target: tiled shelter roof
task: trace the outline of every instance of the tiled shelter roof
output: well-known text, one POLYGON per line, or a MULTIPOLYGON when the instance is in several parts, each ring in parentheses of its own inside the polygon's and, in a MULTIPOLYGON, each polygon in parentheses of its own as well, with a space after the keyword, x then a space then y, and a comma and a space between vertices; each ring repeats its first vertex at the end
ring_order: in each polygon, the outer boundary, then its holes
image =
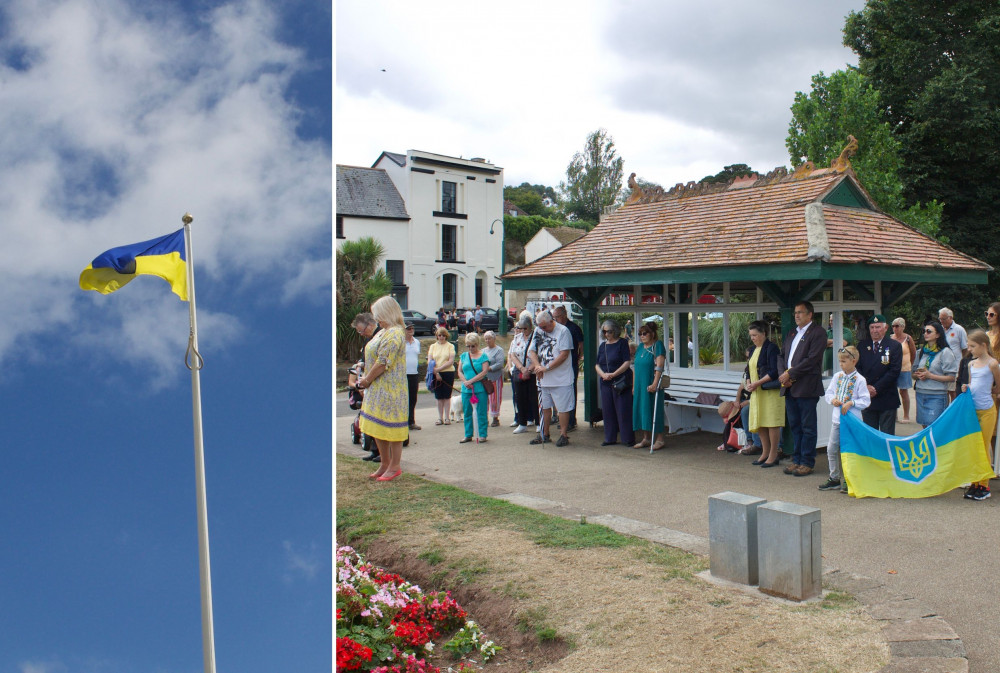
POLYGON ((337 201, 336 214, 346 216, 410 220, 403 199, 385 170, 350 166, 336 165, 336 197, 337 201))
POLYGON ((782 167, 763 177, 738 178, 729 184, 679 184, 668 192, 642 192, 633 185, 633 197, 583 237, 503 277, 512 279, 620 272, 736 267, 798 263, 856 264, 985 272, 991 269, 986 263, 952 249, 881 212, 867 207, 871 201, 851 170, 813 169, 811 165, 790 175, 782 167), (855 205, 835 205, 843 200, 830 195, 852 193, 855 205))

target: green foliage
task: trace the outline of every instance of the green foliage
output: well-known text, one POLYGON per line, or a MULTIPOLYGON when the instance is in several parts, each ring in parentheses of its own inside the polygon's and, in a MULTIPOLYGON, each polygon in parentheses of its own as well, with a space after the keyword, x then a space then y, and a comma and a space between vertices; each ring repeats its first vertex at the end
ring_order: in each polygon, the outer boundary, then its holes
POLYGON ((594 223, 585 221, 563 221, 537 216, 518 216, 504 215, 505 236, 510 239, 516 240, 523 244, 525 244, 544 227, 549 228, 567 226, 587 231, 595 227, 594 223))
POLYGON ((565 196, 565 210, 570 219, 597 222, 605 207, 615 204, 622 190, 624 171, 624 160, 617 155, 613 140, 605 129, 598 129, 589 135, 586 141, 584 150, 575 154, 567 169, 567 180, 560 184, 560 190, 565 196))
POLYGON ((504 199, 510 201, 527 214, 553 218, 560 216, 559 201, 558 195, 553 187, 541 185, 532 185, 525 182, 516 187, 510 186, 504 188, 504 199), (556 206, 546 206, 544 202, 547 197, 556 206))
POLYGON ((755 174, 755 171, 746 164, 732 164, 734 165, 725 166, 723 170, 713 176, 707 176, 700 180, 699 183, 727 183, 738 177, 743 177, 755 174))
MULTIPOLYGON (((869 0, 863 10, 849 14, 845 28, 845 43, 859 55, 859 68, 879 93, 886 117, 901 148, 903 193, 907 203, 937 201, 944 203, 940 228, 954 247, 1000 269, 1000 248, 989 244, 1000 224, 995 205, 1000 198, 1000 184, 995 180, 1000 171, 1000 56, 997 37, 1000 32, 1000 4, 961 0, 945 3, 930 0, 869 0)), ((973 289, 980 312, 985 299, 1000 293, 1000 282, 994 272, 987 292, 973 289)), ((957 304, 961 291, 937 296, 937 300, 957 304)), ((930 293, 920 289, 911 302, 918 303, 930 293)))
POLYGON ((336 254, 337 356, 342 359, 354 359, 360 350, 361 338, 350 325, 357 314, 368 310, 373 302, 391 292, 392 284, 384 269, 379 266, 384 253, 383 245, 374 238, 364 237, 355 241, 344 241, 336 254))
MULTIPOLYGON (((702 364, 714 364, 722 361, 724 334, 723 318, 719 318, 699 318, 698 326, 699 344, 699 354, 702 364)), ((744 351, 751 346, 748 329, 750 323, 755 319, 755 315, 750 313, 729 313, 729 332, 732 336, 730 346, 730 360, 742 360, 744 351)))
POLYGON ((822 72, 812 77, 812 88, 808 95, 797 91, 791 108, 792 118, 786 143, 794 167, 808 160, 819 166, 828 166, 840 153, 848 141, 848 135, 854 135, 858 142, 857 152, 851 160, 852 168, 877 205, 888 214, 931 236, 937 236, 943 205, 933 200, 926 204, 907 204, 903 195, 901 144, 893 134, 878 92, 857 69, 838 70, 826 77, 822 72))

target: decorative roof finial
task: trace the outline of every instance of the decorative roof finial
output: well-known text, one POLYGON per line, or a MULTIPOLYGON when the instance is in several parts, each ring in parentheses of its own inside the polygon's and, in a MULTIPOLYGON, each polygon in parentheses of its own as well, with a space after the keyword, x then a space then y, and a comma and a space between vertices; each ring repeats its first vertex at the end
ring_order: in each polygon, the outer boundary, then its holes
POLYGON ((851 167, 850 158, 856 153, 858 146, 858 140, 852 135, 848 136, 849 141, 838 157, 831 163, 830 167, 831 171, 842 173, 851 167))

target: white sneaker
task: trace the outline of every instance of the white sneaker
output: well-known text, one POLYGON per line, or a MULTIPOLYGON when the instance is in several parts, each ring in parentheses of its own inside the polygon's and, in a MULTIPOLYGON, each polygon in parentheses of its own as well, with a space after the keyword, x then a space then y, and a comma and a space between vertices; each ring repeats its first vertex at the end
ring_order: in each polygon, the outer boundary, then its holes
POLYGON ((516 429, 514 431, 513 429, 513 434, 518 434, 523 433, 528 431, 527 427, 523 425, 518 425, 516 429))
POLYGON ((519 426, 519 422, 515 421, 510 424, 511 429, 512 428, 515 428, 519 426))
POLYGON ((528 422, 527 425, 527 427, 531 427, 535 426, 534 422, 528 422))

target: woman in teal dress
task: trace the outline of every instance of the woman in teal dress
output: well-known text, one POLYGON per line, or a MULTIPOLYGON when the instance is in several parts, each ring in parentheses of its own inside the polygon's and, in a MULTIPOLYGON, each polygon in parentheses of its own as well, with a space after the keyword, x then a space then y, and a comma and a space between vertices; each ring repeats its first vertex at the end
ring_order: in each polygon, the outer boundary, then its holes
POLYGON ((458 374, 462 384, 462 397, 465 431, 465 437, 459 443, 467 443, 473 441, 474 429, 478 431, 478 442, 486 442, 488 433, 487 411, 488 399, 482 380, 487 377, 490 367, 489 357, 480 348, 480 341, 477 333, 471 332, 464 337, 467 351, 461 355, 458 374), (471 399, 474 395, 478 402, 473 406, 471 399), (475 424, 473 420, 473 412, 476 416, 475 424))
POLYGON ((658 340, 655 323, 644 323, 638 331, 640 341, 636 349, 634 364, 633 410, 633 426, 636 432, 637 442, 633 448, 641 449, 650 446, 650 442, 654 441, 651 448, 655 451, 663 448, 664 412, 662 392, 659 388, 660 379, 664 371, 666 356, 666 350, 662 342, 658 340))

